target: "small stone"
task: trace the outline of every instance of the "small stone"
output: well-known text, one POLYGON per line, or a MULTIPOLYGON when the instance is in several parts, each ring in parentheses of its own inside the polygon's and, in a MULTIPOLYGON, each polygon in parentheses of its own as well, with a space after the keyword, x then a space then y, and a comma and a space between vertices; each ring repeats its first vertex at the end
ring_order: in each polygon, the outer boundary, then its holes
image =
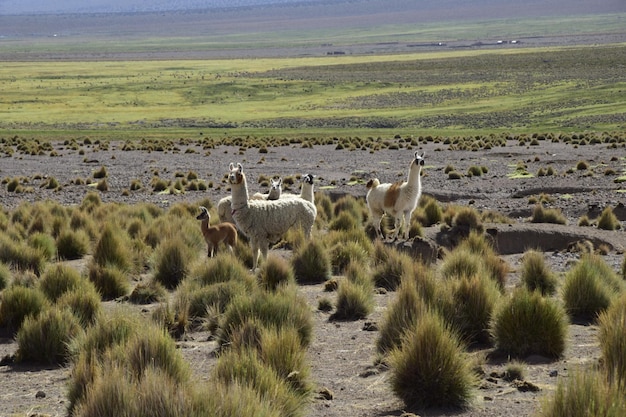
POLYGON ((333 395, 332 391, 325 387, 318 392, 317 398, 319 399, 328 400, 332 400, 334 397, 334 393, 333 395))
POLYGON ((557 377, 558 375, 558 370, 552 370, 551 372, 550 370, 549 376, 552 377, 557 377))
POLYGON ((40 390, 36 393, 35 397, 39 399, 40 398, 44 398, 46 397, 46 393, 45 392, 40 390))

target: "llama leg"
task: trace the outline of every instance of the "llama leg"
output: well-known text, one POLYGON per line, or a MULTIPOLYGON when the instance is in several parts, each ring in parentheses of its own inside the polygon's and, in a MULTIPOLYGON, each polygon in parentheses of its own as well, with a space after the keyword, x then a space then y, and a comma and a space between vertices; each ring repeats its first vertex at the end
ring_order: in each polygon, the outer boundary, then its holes
POLYGON ((250 243, 252 251, 252 263, 253 261, 252 271, 255 271, 258 265, 259 250, 259 246, 256 240, 251 240, 250 243))
POLYGON ((399 216, 397 214, 394 218, 394 232, 392 236, 393 241, 397 240, 401 226, 402 226, 402 220, 403 218, 401 213, 399 216))
POLYGON ((411 225, 410 220, 411 220, 411 216, 412 212, 408 211, 404 213, 404 239, 405 241, 409 239, 409 233, 411 225))
POLYGON ((372 225, 374 226, 376 233, 377 237, 381 239, 384 239, 381 228, 382 216, 381 214, 372 212, 371 214, 372 220, 372 225))

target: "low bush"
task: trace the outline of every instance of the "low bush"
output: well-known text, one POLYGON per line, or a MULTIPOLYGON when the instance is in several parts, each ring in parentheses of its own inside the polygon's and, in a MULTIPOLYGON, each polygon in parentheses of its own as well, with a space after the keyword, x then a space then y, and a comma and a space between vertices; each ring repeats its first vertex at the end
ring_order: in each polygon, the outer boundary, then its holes
POLYGON ((282 258, 273 255, 269 255, 266 261, 262 265, 258 274, 258 279, 262 288, 269 291, 275 291, 280 285, 286 285, 295 284, 295 278, 293 270, 289 262, 282 258))
POLYGON ((89 265, 88 274, 89 281, 91 281, 104 300, 110 300, 127 295, 130 290, 130 282, 126 272, 114 264, 109 264, 105 266, 102 266, 95 262, 91 262, 89 265))
POLYGON ((544 208, 542 204, 537 204, 534 208, 532 213, 531 220, 532 223, 544 223, 561 224, 563 225, 567 223, 567 219, 564 216, 559 209, 551 208, 544 208))
POLYGON ((107 223, 94 249, 93 260, 99 265, 103 267, 110 265, 114 265, 123 270, 128 271, 132 269, 133 265, 133 260, 131 254, 130 246, 125 232, 111 223, 107 223))
POLYGON ((44 364, 57 365, 65 364, 70 358, 68 343, 82 331, 79 319, 68 310, 55 307, 51 307, 41 312, 37 317, 27 316, 16 336, 18 347, 16 354, 16 361, 21 362, 31 361, 44 364))
POLYGON ((173 289, 177 287, 184 278, 188 275, 190 268, 190 263, 193 257, 190 249, 184 243, 179 237, 174 237, 164 241, 155 249, 154 260, 154 279, 168 289, 173 289))
POLYGON ((452 407, 463 409, 470 405, 477 385, 477 377, 473 369, 473 364, 464 351, 464 346, 455 334, 436 313, 426 312, 405 334, 402 339, 401 347, 392 351, 390 356, 391 374, 390 381, 393 392, 410 408, 452 407))
POLYGON ((621 227, 620 223, 618 219, 614 213, 611 207, 606 207, 598 218, 597 221, 597 228, 605 230, 616 230, 621 227))
POLYGON ((46 269, 39 282, 39 288, 42 292, 50 301, 54 302, 66 292, 74 290, 80 287, 82 283, 82 279, 79 272, 72 267, 66 264, 59 263, 52 265, 46 269))
POLYGON ((339 284, 335 312, 331 318, 338 320, 357 320, 366 318, 374 309, 374 294, 371 288, 346 279, 339 284))
POLYGON ((303 284, 313 284, 322 283, 331 277, 332 270, 330 258, 327 250, 319 240, 310 240, 295 253, 291 259, 295 277, 297 282, 303 284))
POLYGON ((539 292, 531 292, 523 288, 519 288, 495 310, 492 326, 492 332, 496 347, 502 352, 513 357, 523 357, 534 354, 540 355, 551 358, 560 358, 564 352, 568 321, 564 310, 556 300, 542 297, 539 292))
POLYGON ((61 297, 59 297, 56 304, 60 307, 69 309, 78 319, 83 329, 94 324, 98 319, 102 311, 102 305, 100 295, 94 286, 87 283, 83 282, 80 287, 64 293, 61 297))
POLYGON ((384 288, 391 291, 395 291, 400 284, 403 276, 413 267, 413 259, 407 254, 399 251, 394 248, 390 248, 385 250, 386 255, 381 258, 379 263, 374 267, 372 275, 375 286, 384 288))
POLYGON ((521 273, 521 281, 528 290, 533 291, 537 290, 541 292, 542 295, 553 295, 556 291, 557 283, 558 281, 556 276, 546 264, 543 253, 535 250, 528 250, 523 254, 521 273))
POLYGON ((90 248, 90 239, 87 233, 83 230, 74 230, 64 229, 59 234, 56 240, 56 245, 59 258, 66 260, 80 259, 88 253, 90 248))
POLYGON ((607 376, 609 381, 615 382, 623 388, 626 388, 626 339, 624 336, 624 330, 626 327, 626 295, 622 295, 619 299, 614 302, 608 309, 600 314, 597 321, 599 326, 598 333, 598 337, 602 354, 602 366, 607 376))
POLYGON ((151 280, 146 283, 141 283, 137 284, 131 293, 129 297, 129 302, 136 304, 150 304, 156 302, 160 302, 164 300, 166 296, 167 292, 165 288, 158 282, 154 280, 151 280))
POLYGON ((4 290, 2 294, 2 301, 0 304, 0 325, 7 328, 10 333, 14 333, 18 331, 26 317, 37 317, 39 313, 45 309, 49 303, 46 297, 39 289, 20 286, 13 286, 4 290))

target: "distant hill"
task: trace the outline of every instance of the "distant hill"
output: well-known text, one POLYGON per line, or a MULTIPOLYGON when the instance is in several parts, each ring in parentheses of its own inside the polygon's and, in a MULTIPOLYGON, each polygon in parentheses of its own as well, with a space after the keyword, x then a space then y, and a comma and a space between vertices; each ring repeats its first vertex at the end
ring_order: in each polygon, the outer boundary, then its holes
POLYGON ((594 1, 584 0, 88 0, 0 0, 0 15, 59 14, 156 12, 202 10, 242 10, 276 8, 276 7, 298 9, 312 5, 319 11, 325 10, 354 15, 363 13, 394 12, 405 10, 421 10, 432 19, 443 20, 467 17, 477 18, 482 14, 489 16, 496 14, 498 18, 528 16, 541 16, 559 14, 578 14, 626 12, 626 0, 598 0, 594 1))

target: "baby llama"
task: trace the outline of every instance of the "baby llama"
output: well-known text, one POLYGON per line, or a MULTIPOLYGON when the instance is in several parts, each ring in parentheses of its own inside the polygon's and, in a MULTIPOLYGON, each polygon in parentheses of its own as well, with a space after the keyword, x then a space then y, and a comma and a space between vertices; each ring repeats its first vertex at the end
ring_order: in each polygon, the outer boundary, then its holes
POLYGON ((377 178, 370 180, 367 184, 368 191, 366 197, 367 204, 370 212, 372 222, 376 230, 378 237, 384 238, 381 228, 381 222, 384 215, 387 214, 395 218, 394 225, 393 241, 397 239, 401 227, 404 225, 404 240, 408 240, 411 216, 417 205, 422 192, 421 185, 421 170, 424 163, 424 153, 420 156, 418 152, 415 153, 409 169, 408 178, 406 182, 387 183, 381 184, 377 178))
POLYGON ((249 200, 247 184, 242 165, 238 163, 235 167, 231 162, 228 180, 231 186, 231 214, 239 230, 249 238, 252 251, 253 263, 253 270, 257 269, 259 254, 265 259, 269 250, 270 243, 277 242, 291 227, 298 226, 302 227, 306 238, 310 238, 317 212, 314 203, 298 198, 287 198, 275 200, 249 200))
POLYGON ((237 242, 237 229, 230 223, 221 223, 214 226, 209 226, 210 222, 210 215, 206 207, 200 206, 201 213, 196 218, 197 220, 201 220, 201 230, 208 247, 208 256, 212 257, 217 251, 219 244, 223 242, 227 245, 232 252, 237 242))

